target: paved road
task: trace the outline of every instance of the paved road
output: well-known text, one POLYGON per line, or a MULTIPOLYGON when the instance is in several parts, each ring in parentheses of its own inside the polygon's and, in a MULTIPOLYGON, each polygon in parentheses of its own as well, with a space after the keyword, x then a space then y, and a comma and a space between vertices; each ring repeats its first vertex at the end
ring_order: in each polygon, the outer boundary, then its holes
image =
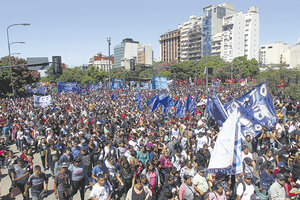
MULTIPOLYGON (((2 171, 2 179, 0 185, 1 183, 1 193, 0 198, 2 200, 10 200, 9 189, 11 186, 11 182, 9 177, 7 173, 7 169, 1 169, 2 171)), ((55 200, 54 189, 54 180, 51 178, 49 178, 49 182, 48 187, 49 193, 52 193, 45 199, 54 200, 55 200)), ((38 165, 42 166, 41 161, 39 154, 35 154, 34 156, 34 160, 33 161, 34 165, 38 165)), ((14 144, 10 146, 10 150, 11 150, 19 156, 20 154, 16 148, 16 144, 15 146, 14 144)), ((73 200, 80 200, 80 196, 79 191, 78 192, 73 198, 73 200)), ((89 196, 90 192, 90 189, 87 189, 85 195, 85 200, 87 200, 89 196)), ((16 197, 16 200, 22 200, 23 198, 21 194, 16 197)), ((50 171, 48 170, 44 173, 49 174, 50 174, 50 171)))

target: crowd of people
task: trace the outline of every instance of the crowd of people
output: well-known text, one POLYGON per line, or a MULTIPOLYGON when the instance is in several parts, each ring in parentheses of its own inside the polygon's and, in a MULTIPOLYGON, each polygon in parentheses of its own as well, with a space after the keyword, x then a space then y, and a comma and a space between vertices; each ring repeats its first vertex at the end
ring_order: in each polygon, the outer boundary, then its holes
MULTIPOLYGON (((299 100, 293 101, 284 95, 283 91, 275 95, 273 101, 278 114, 278 124, 272 129, 264 129, 260 135, 256 137, 250 135, 243 139, 243 173, 234 175, 226 175, 220 171, 215 174, 208 173, 207 169, 220 127, 214 120, 208 117, 205 111, 205 104, 197 104, 195 114, 191 116, 188 112, 184 118, 174 116, 174 107, 169 113, 162 115, 160 108, 150 114, 146 101, 162 91, 144 90, 139 91, 133 88, 115 90, 116 100, 111 99, 112 91, 106 90, 100 90, 84 94, 63 93, 57 94, 52 93, 53 104, 46 108, 34 107, 33 97, 17 98, 3 98, 0 102, 0 132, 2 136, 0 150, 0 166, 7 169, 11 182, 11 194, 17 187, 25 199, 31 198, 35 200, 47 199, 48 191, 48 182, 54 182, 54 194, 56 199, 69 200, 79 192, 81 200, 83 200, 86 192, 90 191, 89 198, 93 200, 149 200, 153 199, 164 200, 219 200, 236 199, 240 200, 261 199, 283 200, 299 198, 300 170, 299 137, 300 133, 299 100), (141 94, 143 110, 138 109, 135 99, 138 92, 141 94), (39 155, 41 165, 37 165, 33 158, 35 154, 39 155), (18 152, 11 152, 12 145, 16 145, 18 152), (15 156, 19 151, 21 156, 15 156)), ((206 100, 205 91, 202 87, 182 86, 168 91, 174 100, 180 97, 184 100, 189 92, 194 97, 199 90, 198 102, 206 100)), ((231 86, 221 85, 217 90, 223 104, 231 98, 240 96, 252 86, 231 86)))

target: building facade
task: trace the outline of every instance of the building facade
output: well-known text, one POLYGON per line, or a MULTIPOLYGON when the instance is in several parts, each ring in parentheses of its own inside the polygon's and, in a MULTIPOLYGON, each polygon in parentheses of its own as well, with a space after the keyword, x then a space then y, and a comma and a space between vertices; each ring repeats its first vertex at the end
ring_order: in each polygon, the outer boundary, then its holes
POLYGON ((181 61, 195 60, 199 60, 201 58, 202 46, 202 29, 201 31, 202 25, 202 19, 197 17, 193 15, 194 16, 190 16, 190 20, 186 22, 184 22, 181 28, 180 35, 180 57, 181 61))
POLYGON ((221 57, 226 61, 230 62, 236 57, 243 56, 247 56, 247 59, 253 59, 259 60, 259 22, 258 7, 250 7, 247 14, 243 14, 245 13, 240 12, 230 15, 224 17, 223 22, 223 31, 222 52, 221 57))
POLYGON ((297 44, 293 46, 289 46, 288 44, 282 42, 278 42, 271 44, 262 45, 260 49, 260 58, 259 60, 261 64, 268 65, 276 65, 283 64, 287 65, 292 68, 299 67, 300 67, 300 38, 297 44))
POLYGON ((262 45, 260 49, 260 58, 259 60, 261 64, 268 65, 277 65, 283 63, 289 64, 290 62, 290 48, 288 44, 281 42, 275 42, 277 43, 262 45))
POLYGON ((170 31, 160 36, 160 43, 161 61, 164 62, 180 62, 180 26, 178 29, 170 31))
POLYGON ((146 44, 145 43, 144 47, 138 49, 137 54, 137 59, 136 61, 138 64, 151 65, 153 64, 153 54, 152 45, 146 44))
POLYGON ((226 15, 230 15, 234 13, 235 13, 235 8, 233 5, 226 3, 222 3, 224 4, 216 5, 211 5, 204 8, 203 9, 203 14, 202 31, 204 35, 203 36, 202 51, 203 55, 211 55, 212 49, 212 36, 219 33, 223 31, 222 29, 223 23, 223 19, 226 15))
POLYGON ((97 55, 92 57, 93 58, 90 58, 88 62, 88 66, 92 66, 93 65, 99 68, 100 69, 107 71, 110 69, 112 69, 114 64, 114 57, 111 57, 103 56, 102 53, 98 53, 97 55))
POLYGON ((121 44, 116 45, 114 48, 114 58, 115 62, 114 67, 124 67, 122 60, 129 59, 137 59, 138 55, 137 53, 139 48, 141 48, 141 44, 138 43, 140 42, 134 41, 134 40, 130 38, 127 38, 123 40, 121 44))

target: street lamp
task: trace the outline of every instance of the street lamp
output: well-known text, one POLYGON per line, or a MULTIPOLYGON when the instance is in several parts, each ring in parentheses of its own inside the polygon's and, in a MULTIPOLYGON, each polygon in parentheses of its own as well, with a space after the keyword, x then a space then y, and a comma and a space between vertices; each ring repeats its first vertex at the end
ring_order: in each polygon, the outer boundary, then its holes
MULTIPOLYGON (((7 40, 8 44, 9 58, 9 65, 12 71, 11 64, 11 58, 10 45, 15 43, 19 43, 23 44, 26 42, 14 42, 10 43, 9 38, 9 28, 15 26, 28 26, 31 24, 27 23, 21 23, 17 24, 13 24, 7 27, 7 40)), ((12 86, 12 90, 14 95, 15 95, 15 93, 13 85, 12 86)))
POLYGON ((111 63, 110 53, 111 39, 109 36, 107 39, 108 44, 108 48, 109 60, 109 90, 111 86, 111 73, 110 75, 111 66, 110 61, 111 63))

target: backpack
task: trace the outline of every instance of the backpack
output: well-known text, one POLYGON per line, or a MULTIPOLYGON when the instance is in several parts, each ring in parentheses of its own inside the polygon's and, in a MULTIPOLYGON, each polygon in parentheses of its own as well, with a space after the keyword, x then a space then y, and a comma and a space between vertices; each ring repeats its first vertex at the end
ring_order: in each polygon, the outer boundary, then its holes
POLYGON ((232 198, 230 199, 236 199, 237 197, 237 189, 240 183, 241 183, 243 187, 243 191, 242 195, 246 189, 246 185, 244 181, 242 180, 244 179, 240 179, 235 185, 233 191, 232 198))

